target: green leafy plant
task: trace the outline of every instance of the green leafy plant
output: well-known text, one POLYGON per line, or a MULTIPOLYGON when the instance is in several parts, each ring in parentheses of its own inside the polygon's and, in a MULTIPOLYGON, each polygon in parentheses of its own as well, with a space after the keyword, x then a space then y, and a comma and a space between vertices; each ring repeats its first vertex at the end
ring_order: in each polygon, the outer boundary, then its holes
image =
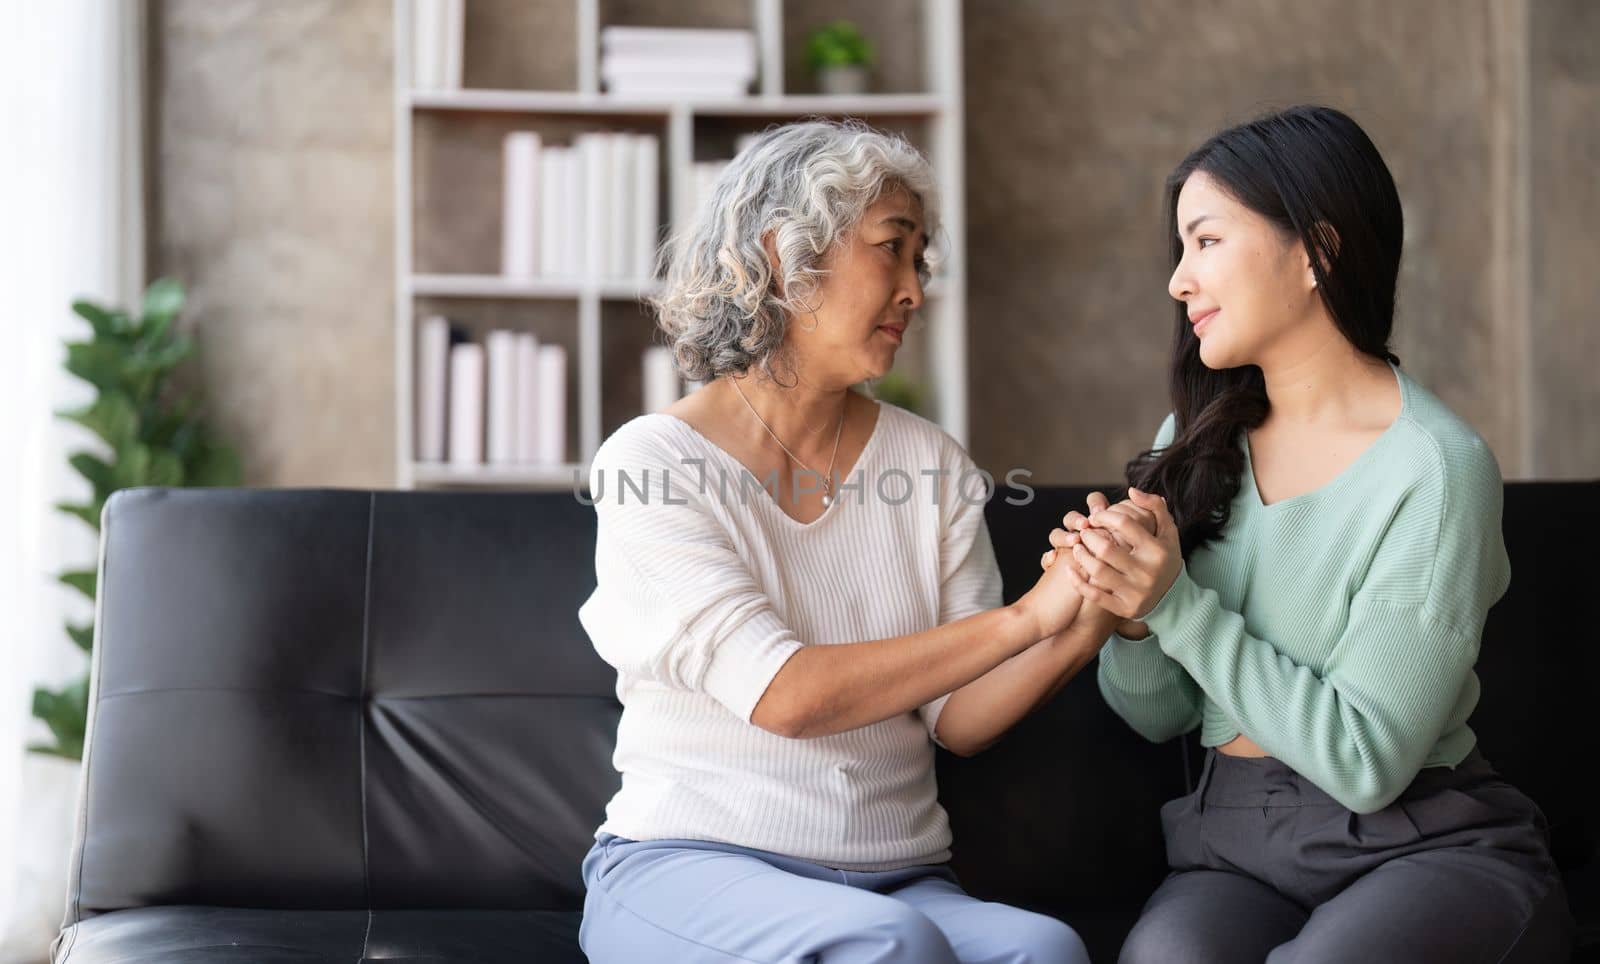
POLYGON ((923 410, 925 394, 922 386, 897 369, 892 369, 873 384, 873 396, 877 399, 918 414, 927 415, 923 410))
POLYGON ((870 67, 875 61, 875 48, 852 21, 838 20, 817 29, 808 37, 807 52, 810 66, 813 71, 826 67, 841 66, 857 66, 870 67))
MULTIPOLYGON (((111 447, 111 461, 89 451, 72 452, 68 462, 92 485, 92 499, 86 503, 57 502, 54 507, 83 520, 99 532, 103 505, 115 490, 136 486, 237 486, 241 472, 233 450, 215 440, 197 411, 197 399, 165 391, 170 373, 195 349, 191 338, 172 330, 185 298, 181 284, 165 277, 150 284, 143 295, 141 318, 134 319, 125 311, 76 299, 71 308, 92 325, 91 340, 67 342, 66 370, 96 387, 98 396, 85 407, 53 413, 87 427, 111 447)), ((80 760, 87 723, 88 671, 61 690, 35 688, 31 712, 49 727, 55 742, 29 745, 31 751, 80 760)), ((94 601, 98 592, 96 569, 64 571, 58 579, 94 601)), ((87 654, 92 653, 94 627, 92 622, 65 627, 70 640, 87 654)))

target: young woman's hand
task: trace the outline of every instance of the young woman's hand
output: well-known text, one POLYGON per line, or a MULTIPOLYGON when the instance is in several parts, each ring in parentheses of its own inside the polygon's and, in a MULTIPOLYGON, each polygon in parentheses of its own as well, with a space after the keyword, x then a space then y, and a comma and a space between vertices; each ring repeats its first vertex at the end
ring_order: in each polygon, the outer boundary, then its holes
POLYGON ((1159 602, 1175 581, 1182 565, 1177 528, 1162 498, 1130 488, 1130 500, 1108 507, 1104 496, 1094 492, 1089 499, 1090 516, 1070 512, 1063 520, 1070 530, 1056 529, 1050 534, 1053 547, 1040 562, 1048 570, 1063 549, 1074 564, 1064 567, 1084 599, 1128 620, 1118 631, 1127 630, 1130 638, 1140 638, 1149 631, 1136 622, 1159 602))
MULTIPOLYGON (((1080 531, 1089 525, 1088 518, 1075 510, 1063 517, 1063 528, 1053 530, 1050 535, 1050 542, 1054 548, 1045 552, 1041 559, 1041 567, 1047 571, 1058 558, 1066 558, 1068 565, 1074 565, 1070 555, 1062 555, 1059 550, 1069 550, 1080 542, 1080 531)), ((1127 513, 1153 534, 1157 527, 1155 514, 1126 501, 1113 507, 1104 494, 1097 491, 1089 494, 1086 501, 1091 512, 1113 509, 1127 513)), ((1149 628, 1137 620, 1126 620, 1116 628, 1117 634, 1129 640, 1141 640, 1149 636, 1149 628)), ((1084 572, 1079 567, 1078 572, 1080 579, 1085 578, 1084 572)), ((1115 539, 1115 533, 1105 529, 1115 539)))

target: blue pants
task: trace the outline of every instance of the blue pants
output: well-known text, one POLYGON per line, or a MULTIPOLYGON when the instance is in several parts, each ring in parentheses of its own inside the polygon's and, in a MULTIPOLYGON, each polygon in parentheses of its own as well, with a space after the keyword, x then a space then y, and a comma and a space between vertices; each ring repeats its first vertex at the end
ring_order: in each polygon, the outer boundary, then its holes
POLYGON ((946 864, 870 873, 839 870, 774 853, 713 842, 689 840, 635 841, 602 833, 583 861, 582 874, 587 890, 579 942, 593 964, 728 962, 860 964, 1087 964, 1089 959, 1081 939, 1069 926, 1053 917, 969 896, 946 864))

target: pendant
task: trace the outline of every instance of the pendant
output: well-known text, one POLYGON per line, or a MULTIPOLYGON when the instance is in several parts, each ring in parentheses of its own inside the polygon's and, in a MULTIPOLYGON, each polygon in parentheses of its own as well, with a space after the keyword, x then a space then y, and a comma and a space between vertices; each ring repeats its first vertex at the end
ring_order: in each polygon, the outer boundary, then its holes
POLYGON ((821 503, 825 508, 830 507, 834 503, 831 494, 824 494, 821 498, 821 503))

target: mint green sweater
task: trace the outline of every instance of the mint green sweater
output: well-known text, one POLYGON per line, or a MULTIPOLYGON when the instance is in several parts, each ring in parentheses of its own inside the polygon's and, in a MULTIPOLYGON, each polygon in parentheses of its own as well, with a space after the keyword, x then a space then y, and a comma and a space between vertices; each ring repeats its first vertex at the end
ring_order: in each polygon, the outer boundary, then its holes
MULTIPOLYGON (((1136 642, 1114 635, 1100 654, 1097 679, 1105 700, 1136 732, 1161 742, 1200 726, 1203 746, 1218 746, 1242 733, 1355 812, 1373 812, 1391 803, 1424 766, 1456 766, 1476 742, 1466 722, 1478 700, 1479 684, 1474 671, 1485 613, 1509 585, 1509 567, 1501 532, 1503 485, 1496 459, 1481 438, 1429 391, 1392 364, 1401 389, 1402 409, 1396 421, 1335 479, 1310 492, 1265 506, 1256 490, 1247 437, 1240 436, 1246 464, 1223 537, 1192 552, 1173 586, 1144 618, 1152 635, 1136 642)), ((1153 446, 1163 448, 1174 436, 1174 415, 1166 417, 1153 446)))

